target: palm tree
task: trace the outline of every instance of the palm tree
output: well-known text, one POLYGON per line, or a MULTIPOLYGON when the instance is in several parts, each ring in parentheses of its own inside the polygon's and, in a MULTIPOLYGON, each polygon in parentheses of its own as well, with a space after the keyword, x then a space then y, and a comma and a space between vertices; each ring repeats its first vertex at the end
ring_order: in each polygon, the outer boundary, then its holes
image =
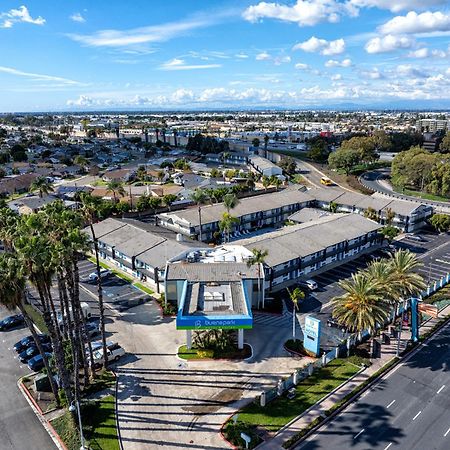
POLYGON ((262 179, 262 184, 265 190, 267 191, 267 188, 271 185, 271 181, 269 177, 265 176, 263 176, 262 179))
POLYGON ((18 224, 20 219, 19 215, 8 207, 3 207, 5 208, 0 208, 0 242, 2 242, 6 250, 12 251, 14 237, 17 235, 18 229, 18 224))
POLYGON ((386 208, 385 213, 385 221, 387 225, 392 225, 393 220, 395 217, 395 212, 390 208, 386 208))
MULTIPOLYGON (((98 220, 101 200, 99 198, 88 195, 83 195, 81 199, 82 205, 81 213, 90 228, 92 241, 94 245, 94 252, 96 264, 97 282, 97 294, 99 306, 99 321, 103 353, 105 356, 107 353, 105 322, 105 320, 102 281, 99 254, 98 242, 93 224, 98 220)), ((106 370, 107 368, 107 358, 104 358, 103 365, 106 370)))
POLYGON ((296 325, 295 323, 296 311, 298 308, 298 302, 306 297, 303 291, 298 287, 296 287, 292 292, 288 287, 287 290, 288 294, 293 304, 292 322, 292 326, 293 340, 295 344, 296 338, 296 325))
POLYGON ((364 217, 365 217, 372 220, 377 221, 379 220, 379 217, 377 212, 374 208, 369 206, 364 212, 364 217))
POLYGON ((16 256, 8 252, 0 254, 0 304, 10 310, 19 309, 24 318, 41 356, 42 356, 45 368, 49 376, 50 385, 57 405, 61 404, 57 385, 53 376, 51 376, 52 372, 46 353, 42 347, 41 341, 31 320, 29 317, 24 305, 26 297, 26 277, 24 267, 16 256))
POLYGON ((274 177, 274 178, 275 179, 271 180, 271 183, 276 189, 277 192, 280 187, 281 187, 283 183, 278 177, 274 177))
POLYGON ((127 194, 126 193, 122 182, 116 180, 112 180, 107 183, 106 189, 106 193, 112 193, 113 195, 114 203, 115 205, 118 201, 118 196, 123 197, 127 194))
POLYGON ((51 184, 46 177, 41 176, 39 177, 38 177, 31 183, 30 188, 30 192, 37 191, 40 198, 41 198, 45 195, 47 195, 54 190, 51 184))
POLYGON ((225 169, 226 167, 226 159, 230 156, 230 152, 224 151, 221 156, 222 161, 224 166, 225 169))
POLYGON ((230 211, 238 206, 240 202, 236 195, 232 193, 229 193, 223 196, 223 204, 229 215, 230 211))
POLYGON ((350 280, 343 280, 339 282, 339 286, 344 290, 343 294, 332 299, 333 311, 332 316, 336 319, 338 323, 352 331, 360 333, 367 329, 375 329, 376 325, 384 323, 390 312, 390 302, 384 299, 380 294, 380 283, 376 281, 367 274, 363 272, 353 274, 350 280))
POLYGON ((268 135, 266 134, 264 137, 264 157, 267 158, 267 153, 268 143, 270 139, 268 135))
MULTIPOLYGON (((260 300, 262 291, 261 284, 262 277, 261 276, 261 267, 263 267, 265 260, 268 255, 268 250, 261 250, 253 247, 252 251, 252 255, 247 261, 247 266, 250 267, 257 264, 258 278, 258 300, 257 305, 259 309, 260 306, 260 300)), ((263 302, 262 306, 264 309, 264 295, 263 298, 263 302)))
POLYGON ((206 204, 209 200, 209 198, 205 191, 197 188, 191 194, 191 200, 196 203, 197 207, 198 207, 199 225, 200 230, 199 237, 199 241, 202 242, 202 213, 201 215, 202 209, 202 205, 206 204))
POLYGON ((224 242, 229 242, 229 237, 231 232, 235 226, 239 223, 239 219, 230 215, 228 212, 224 212, 226 213, 223 213, 221 221, 219 223, 219 228, 222 233, 224 242))
POLYGON ((330 212, 335 213, 337 212, 338 206, 336 202, 332 201, 331 201, 329 205, 329 208, 330 212))

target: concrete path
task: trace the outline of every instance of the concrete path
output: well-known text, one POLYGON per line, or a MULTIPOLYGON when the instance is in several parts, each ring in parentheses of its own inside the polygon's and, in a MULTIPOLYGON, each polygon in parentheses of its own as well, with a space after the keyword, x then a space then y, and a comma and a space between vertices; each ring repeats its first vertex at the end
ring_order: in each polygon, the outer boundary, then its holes
MULTIPOLYGON (((324 416, 325 412, 351 392, 396 356, 397 344, 397 339, 392 339, 389 345, 382 345, 381 353, 381 357, 372 361, 372 365, 352 378, 351 380, 343 385, 330 395, 326 397, 282 429, 269 441, 260 444, 257 448, 267 450, 277 450, 282 449, 282 444, 287 440, 306 427, 316 418, 321 415, 324 416)), ((431 329, 440 319, 432 319, 421 326, 420 331, 421 336, 431 329)), ((406 345, 411 336, 409 331, 404 330, 401 337, 400 352, 406 348, 406 345)), ((444 317, 450 314, 450 305, 441 311, 440 317, 444 317)))
POLYGON ((245 332, 245 341, 254 347, 254 355, 251 360, 238 362, 222 361, 196 361, 188 362, 177 359, 177 347, 185 343, 185 333, 175 330, 175 318, 161 318, 157 305, 151 303, 136 307, 123 314, 107 327, 113 332, 112 339, 117 340, 131 354, 120 361, 116 371, 119 383, 118 402, 118 417, 124 449, 129 450, 162 448, 167 449, 209 449, 230 448, 220 436, 220 428, 230 415, 265 389, 274 387, 278 379, 289 375, 296 369, 308 363, 310 358, 294 358, 283 349, 283 344, 291 335, 291 322, 287 321, 284 327, 280 321, 258 325, 245 332))

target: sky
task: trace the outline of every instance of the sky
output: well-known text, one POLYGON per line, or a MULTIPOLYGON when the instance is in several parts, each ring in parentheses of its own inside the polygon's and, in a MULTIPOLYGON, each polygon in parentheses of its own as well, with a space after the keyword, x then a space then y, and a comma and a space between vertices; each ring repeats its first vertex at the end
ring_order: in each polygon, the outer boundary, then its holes
POLYGON ((0 2, 0 106, 1 112, 112 110, 168 110, 244 108, 324 108, 349 105, 395 107, 450 107, 450 0, 285 0, 262 2, 255 0, 135 0, 128 2, 113 0, 79 1, 21 0, 0 2))

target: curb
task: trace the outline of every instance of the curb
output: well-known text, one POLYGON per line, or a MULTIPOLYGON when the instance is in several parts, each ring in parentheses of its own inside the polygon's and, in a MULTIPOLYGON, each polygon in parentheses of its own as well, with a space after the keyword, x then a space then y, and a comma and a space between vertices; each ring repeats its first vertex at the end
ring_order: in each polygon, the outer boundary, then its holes
POLYGON ((118 381, 119 379, 117 375, 114 371, 110 369, 111 371, 114 375, 116 379, 115 388, 115 410, 116 422, 117 436, 119 444, 120 450, 124 450, 123 445, 120 429, 120 425, 118 411, 118 381))
POLYGON ((47 432, 57 448, 60 450, 68 450, 66 446, 63 442, 58 434, 49 421, 45 418, 41 409, 37 404, 34 399, 29 392, 27 388, 23 384, 21 377, 17 382, 18 387, 29 404, 31 408, 47 432))
POLYGON ((175 357, 180 361, 185 363, 194 362, 203 362, 220 361, 235 362, 239 362, 248 361, 253 358, 254 354, 254 352, 253 348, 251 344, 245 342, 244 345, 250 346, 251 354, 249 357, 242 359, 219 358, 209 358, 187 359, 182 358, 178 356, 178 350, 176 354, 175 352, 175 357))

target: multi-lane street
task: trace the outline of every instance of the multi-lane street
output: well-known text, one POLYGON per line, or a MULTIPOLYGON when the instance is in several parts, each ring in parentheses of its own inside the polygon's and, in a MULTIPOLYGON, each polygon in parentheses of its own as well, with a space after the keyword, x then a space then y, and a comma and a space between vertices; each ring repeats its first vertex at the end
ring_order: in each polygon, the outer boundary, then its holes
POLYGON ((357 449, 404 450, 442 450, 450 448, 450 348, 450 325, 448 325, 431 340, 379 382, 365 395, 345 410, 317 433, 298 446, 297 449, 308 450, 330 449, 337 450, 357 449))

